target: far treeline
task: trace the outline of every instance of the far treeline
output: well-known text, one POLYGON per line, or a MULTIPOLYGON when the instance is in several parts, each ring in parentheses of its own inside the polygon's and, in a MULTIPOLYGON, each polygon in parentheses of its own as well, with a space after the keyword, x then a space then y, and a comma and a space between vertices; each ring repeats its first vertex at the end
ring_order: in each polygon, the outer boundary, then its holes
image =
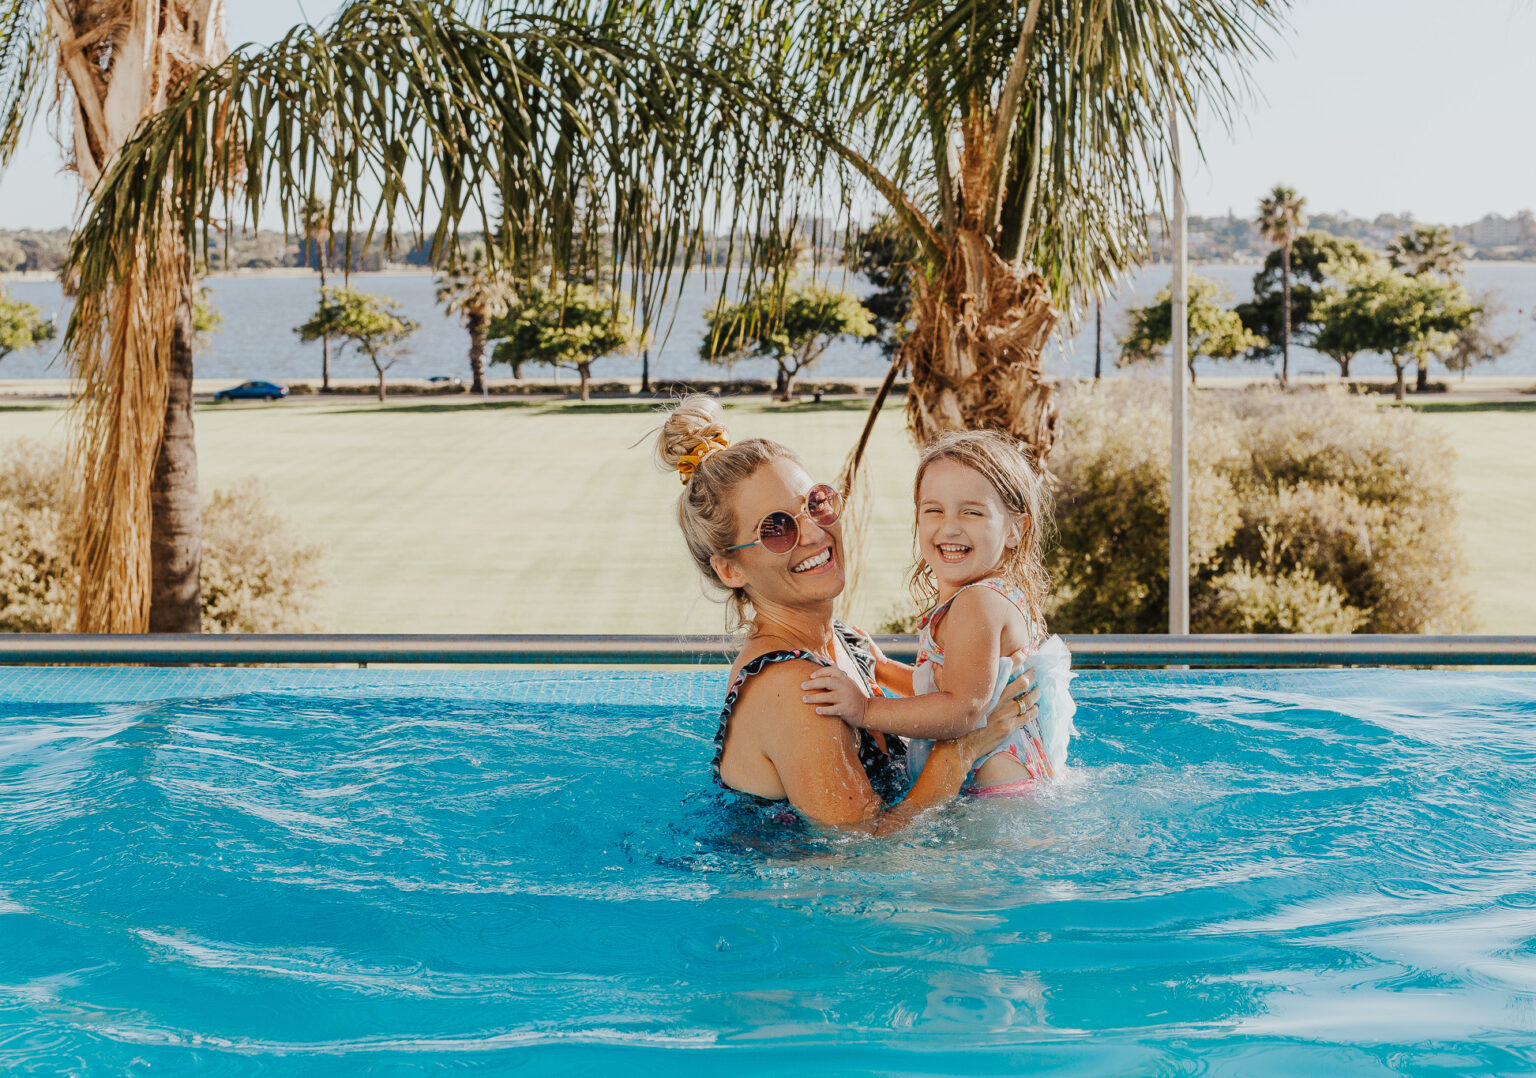
MULTIPOLYGON (((1463 282, 1468 249, 1446 226, 1417 225, 1389 239, 1382 250, 1308 226, 1304 199, 1291 188, 1278 186, 1260 201, 1255 222, 1271 247, 1261 270, 1253 278, 1253 297, 1228 308, 1231 295, 1217 282, 1194 273, 1188 282, 1188 361, 1193 378, 1196 358, 1266 360, 1279 357, 1281 386, 1290 381, 1290 344, 1304 345, 1331 359, 1347 380, 1355 356, 1369 352, 1386 356, 1394 367, 1396 399, 1405 399, 1405 372, 1416 369, 1416 392, 1429 391, 1429 372, 1434 362, 1455 373, 1509 353, 1516 336, 1499 332, 1492 323, 1505 309, 1494 289, 1472 296, 1463 282)), ((1172 335, 1172 294, 1165 287, 1148 306, 1130 309, 1117 362, 1122 366, 1163 360, 1172 335)))

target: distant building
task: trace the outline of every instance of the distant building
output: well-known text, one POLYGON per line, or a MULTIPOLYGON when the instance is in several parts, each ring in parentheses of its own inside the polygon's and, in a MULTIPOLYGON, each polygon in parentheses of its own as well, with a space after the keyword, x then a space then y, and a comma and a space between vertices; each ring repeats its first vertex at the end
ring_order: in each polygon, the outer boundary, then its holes
POLYGON ((1471 239, 1473 244, 1480 247, 1496 247, 1514 245, 1520 243, 1522 236, 1521 221, 1517 218, 1513 219, 1494 214, 1488 214, 1470 226, 1471 239))

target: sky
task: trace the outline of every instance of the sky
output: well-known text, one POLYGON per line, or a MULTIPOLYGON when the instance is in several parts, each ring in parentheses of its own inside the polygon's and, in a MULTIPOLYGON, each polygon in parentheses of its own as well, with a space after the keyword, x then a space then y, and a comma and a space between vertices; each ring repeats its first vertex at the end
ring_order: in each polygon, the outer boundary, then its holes
MULTIPOLYGON (((1192 214, 1251 216, 1261 195, 1279 182, 1298 189, 1312 213, 1346 211, 1358 217, 1407 212, 1419 221, 1464 224, 1491 212, 1509 215, 1536 204, 1536 0, 1296 0, 1286 29, 1273 43, 1273 56, 1251 71, 1253 94, 1230 131, 1213 116, 1202 119, 1199 142, 1205 160, 1188 177, 1187 200, 1192 214)), ((61 152, 45 120, 38 123, 0 182, 0 229, 67 226, 76 208, 79 188, 72 176, 60 173, 61 152)), ((337 0, 227 0, 230 42, 271 42, 304 17, 321 22, 342 4, 337 0)))

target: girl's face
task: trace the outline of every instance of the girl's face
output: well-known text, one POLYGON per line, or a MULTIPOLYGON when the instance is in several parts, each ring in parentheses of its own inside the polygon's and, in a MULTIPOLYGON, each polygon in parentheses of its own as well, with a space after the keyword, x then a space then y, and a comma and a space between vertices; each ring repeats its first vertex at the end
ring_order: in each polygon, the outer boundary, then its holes
POLYGON ((1025 518, 1009 513, 993 485, 979 472, 952 460, 942 458, 930 464, 923 475, 918 491, 917 534, 920 554, 934 574, 943 598, 963 586, 992 575, 1004 561, 1006 553, 1022 541, 1025 518))

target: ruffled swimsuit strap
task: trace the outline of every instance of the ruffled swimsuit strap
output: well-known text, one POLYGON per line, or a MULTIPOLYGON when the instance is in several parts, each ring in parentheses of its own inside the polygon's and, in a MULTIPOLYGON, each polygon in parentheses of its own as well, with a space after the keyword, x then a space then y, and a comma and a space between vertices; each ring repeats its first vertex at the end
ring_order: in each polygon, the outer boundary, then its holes
POLYGON ((944 652, 936 637, 938 623, 958 596, 969 588, 984 587, 996 592, 1012 603, 1028 623, 1030 635, 1037 644, 1041 635, 1029 610, 1027 594, 1020 587, 1004 579, 993 577, 966 584, 947 600, 939 604, 922 617, 919 622, 918 663, 931 663, 936 666, 944 665, 944 652))
MULTIPOLYGON (((745 664, 730 684, 722 707, 715 739, 712 773, 715 785, 739 796, 770 804, 775 800, 735 790, 722 780, 720 766, 729 725, 742 690, 749 680, 774 663, 796 660, 806 660, 821 666, 835 666, 833 662, 813 652, 801 649, 786 649, 764 653, 745 664)), ((888 802, 904 793, 907 775, 904 764, 905 746, 898 738, 889 739, 889 748, 883 747, 868 730, 859 731, 859 760, 875 792, 888 802)), ((835 620, 834 629, 859 671, 867 689, 874 695, 880 692, 874 678, 875 661, 867 636, 835 620)))

